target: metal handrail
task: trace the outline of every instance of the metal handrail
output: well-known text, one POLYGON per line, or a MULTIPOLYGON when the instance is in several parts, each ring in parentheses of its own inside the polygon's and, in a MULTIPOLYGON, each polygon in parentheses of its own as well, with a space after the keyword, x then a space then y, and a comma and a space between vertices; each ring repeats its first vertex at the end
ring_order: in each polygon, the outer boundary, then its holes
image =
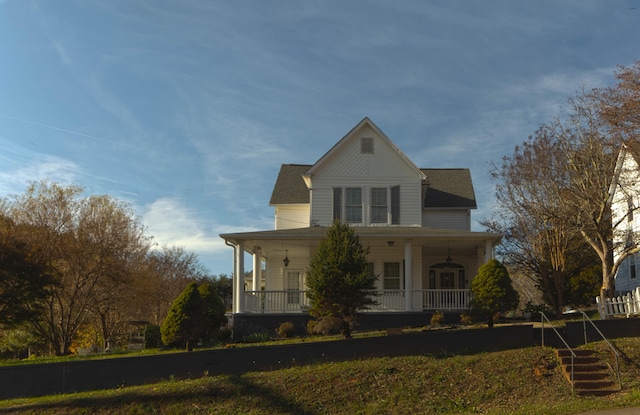
POLYGON ((609 347, 613 353, 615 357, 615 374, 618 379, 620 390, 622 389, 621 376, 619 368, 619 353, 609 341, 595 324, 587 315, 584 311, 580 311, 583 316, 583 324, 584 344, 586 345, 588 341, 587 338, 586 321, 589 321, 592 326, 605 342, 609 347))
POLYGON ((550 321, 544 313, 545 312, 540 312, 541 316, 541 326, 542 324, 541 333, 541 346, 544 347, 544 321, 546 320, 549 324, 558 337, 569 351, 571 352, 571 381, 572 395, 575 395, 575 389, 574 366, 574 359, 577 355, 575 353, 565 340, 551 323, 550 321))

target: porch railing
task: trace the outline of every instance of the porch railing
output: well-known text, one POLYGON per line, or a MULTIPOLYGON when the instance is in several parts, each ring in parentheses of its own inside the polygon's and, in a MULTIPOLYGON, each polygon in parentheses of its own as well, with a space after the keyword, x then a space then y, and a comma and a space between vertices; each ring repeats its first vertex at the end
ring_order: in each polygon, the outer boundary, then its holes
MULTIPOLYGON (((277 291, 245 291, 244 302, 244 312, 249 313, 301 313, 307 311, 310 305, 308 291, 288 290, 281 290, 277 291)), ((437 289, 433 290, 413 290, 412 295, 412 311, 435 310, 449 311, 454 310, 467 310, 470 306, 471 296, 469 290, 459 289, 437 289)), ((369 308, 366 312, 385 312, 406 311, 405 290, 377 290, 375 297, 377 304, 369 308)))
POLYGON ((465 310, 470 308, 471 296, 470 290, 464 289, 435 289, 431 290, 421 290, 422 297, 421 300, 423 310, 465 310))

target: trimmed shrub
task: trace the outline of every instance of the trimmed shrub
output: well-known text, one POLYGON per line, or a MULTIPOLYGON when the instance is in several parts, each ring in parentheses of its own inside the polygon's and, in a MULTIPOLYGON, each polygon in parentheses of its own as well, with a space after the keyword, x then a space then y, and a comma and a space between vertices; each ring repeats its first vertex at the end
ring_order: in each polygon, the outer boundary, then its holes
POLYGON ((283 338, 291 338, 293 335, 295 331, 295 327, 293 323, 289 321, 288 322, 284 322, 275 330, 278 337, 283 338))

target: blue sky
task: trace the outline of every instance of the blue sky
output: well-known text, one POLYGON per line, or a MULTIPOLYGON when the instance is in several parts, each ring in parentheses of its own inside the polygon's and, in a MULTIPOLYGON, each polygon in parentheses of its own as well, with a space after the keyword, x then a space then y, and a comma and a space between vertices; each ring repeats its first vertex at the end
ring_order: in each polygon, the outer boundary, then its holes
POLYGON ((59 0, 0 0, 0 196, 23 193, 29 181, 43 179, 84 185, 89 192, 112 195, 131 204, 159 245, 179 245, 197 253, 201 262, 215 275, 232 273, 232 252, 217 235, 221 233, 273 229, 274 217, 268 202, 281 163, 314 163, 366 115, 370 118, 421 168, 468 167, 472 171, 479 208, 473 215, 473 230, 482 230, 476 222, 491 214, 495 194, 488 174, 489 163, 509 154, 542 123, 550 121, 567 107, 567 99, 584 85, 590 88, 612 84, 616 64, 629 65, 640 58, 640 0, 405 1, 197 0, 59 0))

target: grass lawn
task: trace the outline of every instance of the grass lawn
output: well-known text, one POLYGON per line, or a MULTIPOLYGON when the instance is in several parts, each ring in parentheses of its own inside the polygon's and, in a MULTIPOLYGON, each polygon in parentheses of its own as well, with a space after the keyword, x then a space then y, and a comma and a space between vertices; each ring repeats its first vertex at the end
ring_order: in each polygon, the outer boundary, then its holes
MULTIPOLYGON (((145 386, 56 396, 0 401, 0 413, 43 414, 327 414, 536 414, 544 415, 571 414, 598 409, 640 405, 640 339, 628 338, 613 341, 622 352, 621 362, 623 391, 607 397, 573 397, 568 383, 561 375, 552 349, 540 347, 465 355, 434 355, 380 358, 336 363, 321 363, 268 372, 252 372, 237 376, 213 376, 195 380, 171 381, 145 386)), ((600 349, 603 345, 595 343, 589 347, 600 349)))

